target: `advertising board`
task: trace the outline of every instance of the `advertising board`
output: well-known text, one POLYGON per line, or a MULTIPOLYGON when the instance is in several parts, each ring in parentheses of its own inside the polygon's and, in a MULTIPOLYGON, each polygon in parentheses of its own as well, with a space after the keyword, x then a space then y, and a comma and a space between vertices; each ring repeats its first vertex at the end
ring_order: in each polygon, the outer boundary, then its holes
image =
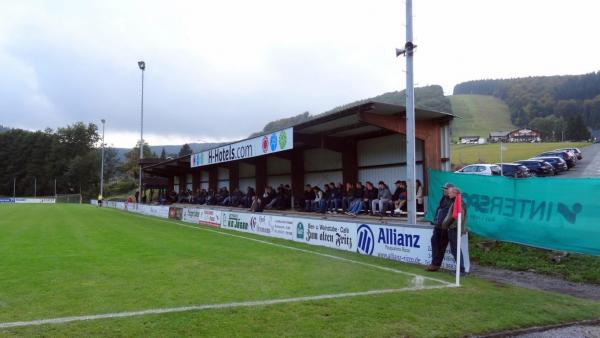
POLYGON ((170 219, 182 220, 183 209, 179 207, 169 207, 168 216, 170 219))
POLYGON ((295 241, 307 243, 313 245, 324 246, 347 251, 354 251, 356 240, 356 224, 336 221, 327 221, 318 219, 300 218, 295 218, 296 229, 294 239, 295 241))
POLYGON ((55 203, 55 198, 15 198, 15 203, 19 203, 44 204, 51 204, 55 203))
MULTIPOLYGON (((405 227, 396 225, 390 226, 382 225, 360 224, 356 230, 357 245, 355 250, 359 253, 413 264, 430 265, 432 257, 432 250, 430 242, 432 231, 430 228, 405 227)), ((464 259, 466 271, 470 268, 468 252, 468 239, 465 234, 462 239, 462 252, 465 256, 464 259)), ((448 269, 455 269, 456 265, 448 247, 442 266, 448 269)))
POLYGON ((190 155, 190 165, 192 168, 214 164, 255 157, 277 152, 293 149, 293 128, 287 128, 269 134, 211 149, 190 155))
POLYGON ((217 210, 204 209, 200 209, 203 211, 199 214, 199 223, 216 227, 220 227, 221 225, 222 212, 217 210))
POLYGON ((14 199, 12 198, 0 198, 0 203, 14 203, 14 199))

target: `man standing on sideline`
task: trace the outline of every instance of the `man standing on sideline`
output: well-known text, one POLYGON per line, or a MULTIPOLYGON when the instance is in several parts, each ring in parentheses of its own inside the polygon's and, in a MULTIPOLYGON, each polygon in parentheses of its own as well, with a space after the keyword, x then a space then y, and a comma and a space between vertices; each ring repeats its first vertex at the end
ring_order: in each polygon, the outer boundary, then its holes
POLYGON ((447 182, 443 187, 443 195, 439 202, 438 206, 435 211, 433 223, 434 227, 431 239, 432 261, 430 265, 426 269, 426 271, 437 271, 441 266, 448 243, 448 233, 447 229, 442 227, 442 225, 450 209, 452 202, 448 195, 449 189, 455 187, 454 184, 447 182))
MULTIPOLYGON (((462 200, 461 192, 457 187, 448 188, 448 196, 452 202, 452 205, 449 210, 442 223, 442 228, 447 229, 448 237, 451 247, 451 251, 456 263, 459 248, 457 242, 458 214, 462 213, 461 226, 461 236, 467 233, 466 226, 467 210, 466 206, 462 200)), ((460 274, 465 275, 464 257, 461 251, 460 262, 460 274)))

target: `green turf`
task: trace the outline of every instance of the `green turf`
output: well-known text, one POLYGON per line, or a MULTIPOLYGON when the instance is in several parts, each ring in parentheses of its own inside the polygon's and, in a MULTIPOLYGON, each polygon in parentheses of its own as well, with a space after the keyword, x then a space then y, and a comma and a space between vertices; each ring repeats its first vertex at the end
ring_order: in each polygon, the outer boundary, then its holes
POLYGON ((585 282, 589 283, 600 284, 600 257, 571 253, 557 262, 550 259, 558 253, 548 250, 541 249, 505 242, 486 242, 493 243, 487 246, 483 245, 477 245, 487 240, 474 236, 470 236, 470 257, 481 265, 493 266, 520 271, 531 271, 561 277, 574 282, 585 282))
POLYGON ((459 117, 453 120, 452 125, 452 136, 455 141, 461 136, 479 136, 487 139, 491 131, 508 131, 516 129, 510 119, 510 113, 506 104, 501 100, 492 96, 480 95, 453 95, 448 97, 451 104, 453 113, 459 117))
MULTIPOLYGON (((500 143, 490 143, 481 145, 461 145, 453 144, 451 148, 451 163, 460 167, 467 164, 478 163, 496 163, 500 162, 500 143)), ((503 144, 504 149, 502 157, 503 162, 511 162, 531 158, 543 152, 559 148, 576 147, 584 147, 590 144, 586 142, 557 142, 553 143, 517 143, 503 144)))
MULTIPOLYGON (((411 286, 412 277, 238 238, 192 229, 149 217, 82 205, 0 205, 0 322, 71 316, 164 307, 256 300, 411 286)), ((190 312, 7 329, 0 329, 1 336, 225 336, 315 336, 363 337, 368 336, 456 336, 526 326, 600 317, 600 304, 553 294, 496 284, 467 277, 463 288, 413 291, 391 294, 254 307, 190 312)), ((282 240, 265 240, 417 273, 424 273, 420 267, 282 240)), ((429 275, 450 281, 452 277, 443 272, 429 275)))

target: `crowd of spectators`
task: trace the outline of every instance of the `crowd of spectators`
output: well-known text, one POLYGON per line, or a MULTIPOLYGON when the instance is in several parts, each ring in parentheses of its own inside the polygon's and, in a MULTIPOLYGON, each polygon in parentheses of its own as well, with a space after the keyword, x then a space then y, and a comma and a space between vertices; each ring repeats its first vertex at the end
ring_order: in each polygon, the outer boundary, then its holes
POLYGON ((215 206, 251 208, 255 211, 261 211, 264 209, 272 209, 283 210, 291 208, 291 189, 289 185, 281 185, 275 189, 269 186, 265 187, 265 193, 257 197, 254 188, 248 187, 245 193, 236 188, 231 192, 225 187, 215 190, 198 189, 194 192, 188 189, 179 193, 172 191, 165 195, 160 195, 160 204, 182 203, 215 206))
MULTIPOLYGON (((389 210, 391 217, 406 210, 407 190, 407 186, 406 181, 395 181, 395 190, 393 194, 387 184, 383 181, 379 181, 376 188, 372 182, 368 181, 363 185, 361 181, 354 184, 348 182, 344 185, 341 183, 333 183, 325 184, 322 189, 317 186, 312 186, 309 184, 305 185, 303 204, 301 208, 307 212, 330 213, 343 213, 353 216, 363 213, 371 215, 386 216, 389 210)), ((423 204, 422 185, 419 179, 416 182, 416 189, 417 211, 423 211, 423 204)))
MULTIPOLYGON (((391 217, 406 211, 407 185, 405 181, 397 180, 393 194, 385 182, 379 181, 376 187, 370 180, 363 185, 361 181, 354 184, 349 182, 345 184, 331 182, 322 187, 306 184, 303 198, 295 201, 294 208, 300 211, 322 213, 343 213, 353 216, 364 213, 369 215, 386 216, 389 210, 391 217)), ((290 186, 281 184, 276 188, 269 186, 265 187, 263 195, 258 196, 253 187, 247 187, 245 193, 236 188, 231 192, 225 187, 215 190, 198 189, 194 192, 188 189, 178 193, 174 191, 160 196, 160 204, 182 203, 215 206, 236 207, 246 208, 259 213, 264 210, 286 210, 292 208, 292 192, 290 186)), ((423 211, 422 183, 417 179, 416 188, 417 211, 423 211)))

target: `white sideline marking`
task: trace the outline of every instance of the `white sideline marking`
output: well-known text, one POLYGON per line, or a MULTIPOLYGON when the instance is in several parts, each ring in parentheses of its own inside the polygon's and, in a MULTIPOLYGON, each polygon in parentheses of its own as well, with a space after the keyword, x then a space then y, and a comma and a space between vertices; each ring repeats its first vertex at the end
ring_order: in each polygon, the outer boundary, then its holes
POLYGON ((212 232, 217 234, 239 238, 288 249, 325 257, 356 264, 379 269, 386 271, 397 273, 438 282, 447 285, 453 285, 455 284, 439 279, 421 275, 391 268, 345 258, 337 256, 314 251, 299 248, 285 245, 262 240, 216 230, 167 220, 142 214, 134 213, 119 209, 109 208, 111 210, 121 211, 133 215, 141 217, 151 218, 154 220, 177 225, 197 230, 212 232))
POLYGON ((385 289, 333 294, 327 294, 310 296, 254 301, 237 302, 214 304, 195 305, 169 308, 159 308, 136 311, 119 312, 91 315, 76 316, 34 320, 30 321, 21 321, 0 323, 0 328, 8 328, 34 326, 49 324, 60 324, 72 322, 131 317, 155 314, 176 313, 217 309, 225 309, 232 308, 262 306, 287 303, 291 303, 330 299, 384 294, 408 291, 416 291, 430 289, 449 288, 454 287, 453 283, 448 285, 428 286, 429 287, 417 286, 394 289, 385 289))

